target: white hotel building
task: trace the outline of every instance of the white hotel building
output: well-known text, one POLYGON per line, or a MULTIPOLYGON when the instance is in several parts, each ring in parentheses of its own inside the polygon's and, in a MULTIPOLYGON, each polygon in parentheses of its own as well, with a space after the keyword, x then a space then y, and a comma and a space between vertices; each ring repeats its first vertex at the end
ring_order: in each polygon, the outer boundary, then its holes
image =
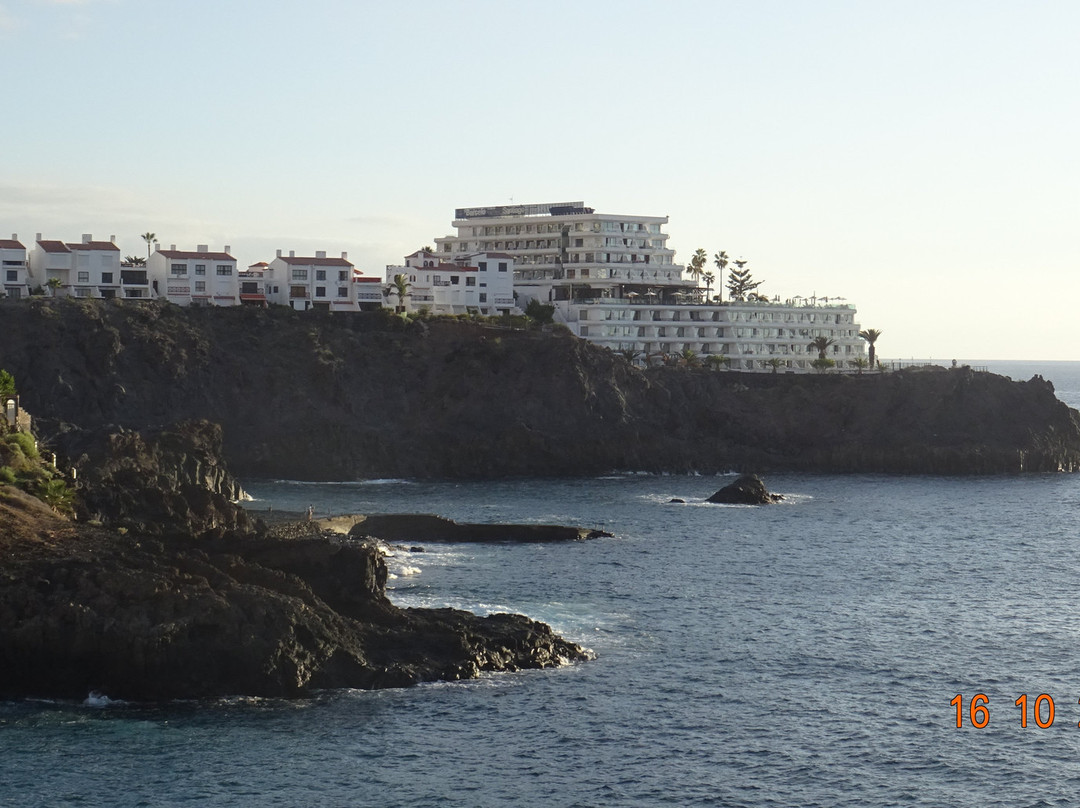
POLYGON ((778 359, 787 370, 807 370, 818 355, 808 344, 819 335, 834 340, 828 355, 841 367, 865 354, 853 306, 801 298, 778 302, 706 302, 703 288, 683 276, 683 267, 674 263, 674 251, 667 247, 666 217, 600 214, 578 202, 458 209, 453 224, 457 234, 435 239, 437 256, 444 261, 457 261, 485 251, 502 251, 514 259, 514 295, 523 310, 531 298, 556 305, 556 320, 564 323, 578 336, 611 349, 668 355, 690 350, 701 356, 724 355, 735 369, 764 369, 769 360, 778 359))

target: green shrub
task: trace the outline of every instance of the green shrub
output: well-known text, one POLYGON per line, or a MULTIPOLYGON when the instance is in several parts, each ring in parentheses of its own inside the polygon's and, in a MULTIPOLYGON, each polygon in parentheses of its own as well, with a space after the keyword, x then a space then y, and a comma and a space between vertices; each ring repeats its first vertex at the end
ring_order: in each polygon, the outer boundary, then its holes
POLYGON ((57 511, 63 513, 71 513, 74 499, 74 493, 67 485, 63 479, 57 479, 43 480, 39 483, 36 492, 37 497, 57 511))
POLYGON ((0 483, 11 485, 15 484, 16 480, 16 476, 14 470, 8 466, 2 466, 0 469, 0 483))
POLYGON ((16 395, 16 389, 14 377, 6 370, 0 369, 0 399, 4 399, 16 395))
POLYGON ((16 432, 7 436, 6 442, 13 445, 18 446, 22 453, 27 459, 36 460, 39 456, 38 450, 34 439, 30 434, 23 432, 16 432))

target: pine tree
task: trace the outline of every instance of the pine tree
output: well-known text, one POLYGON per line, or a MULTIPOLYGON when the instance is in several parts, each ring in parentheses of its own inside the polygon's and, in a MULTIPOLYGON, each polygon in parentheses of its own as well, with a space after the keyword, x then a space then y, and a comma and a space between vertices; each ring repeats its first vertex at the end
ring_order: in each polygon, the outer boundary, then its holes
POLYGON ((764 281, 753 281, 750 271, 744 267, 748 262, 744 259, 739 259, 732 262, 735 266, 729 273, 727 285, 732 300, 745 300, 747 296, 761 285, 764 281))

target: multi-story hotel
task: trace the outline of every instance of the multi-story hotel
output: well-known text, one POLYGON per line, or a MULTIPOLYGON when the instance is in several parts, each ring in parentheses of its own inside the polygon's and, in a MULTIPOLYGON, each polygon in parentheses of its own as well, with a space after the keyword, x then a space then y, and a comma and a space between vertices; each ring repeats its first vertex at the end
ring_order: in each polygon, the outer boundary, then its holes
POLYGON ((599 214, 581 202, 457 209, 453 224, 457 234, 434 239, 440 260, 455 261, 481 251, 503 251, 514 258, 514 294, 521 309, 532 299, 556 306, 556 318, 582 338, 613 349, 663 356, 691 351, 698 355, 723 355, 734 369, 764 369, 772 359, 791 370, 807 370, 819 353, 808 344, 818 336, 831 340, 827 355, 841 366, 864 355, 854 308, 814 298, 765 301, 706 302, 704 289, 683 275, 684 268, 674 262, 674 251, 667 247, 666 217, 599 214))

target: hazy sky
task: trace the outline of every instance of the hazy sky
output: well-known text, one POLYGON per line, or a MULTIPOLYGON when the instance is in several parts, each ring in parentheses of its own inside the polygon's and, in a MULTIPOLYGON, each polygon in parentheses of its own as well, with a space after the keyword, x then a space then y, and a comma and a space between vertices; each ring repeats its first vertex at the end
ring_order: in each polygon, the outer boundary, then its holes
POLYGON ((1080 359, 1077 307, 1080 303, 1080 101, 1080 1, 1026 0, 728 0, 488 2, 296 0, 0 0, 0 50, 5 120, 0 138, 0 234, 78 240, 82 233, 116 237, 125 255, 146 251, 138 235, 148 230, 181 249, 229 244, 242 265, 272 258, 275 250, 346 252, 367 275, 451 230, 454 207, 580 200, 604 213, 670 215, 670 242, 682 264, 698 247, 744 257, 768 294, 842 296, 857 305, 860 324, 884 331, 877 348, 883 357, 1080 359))

